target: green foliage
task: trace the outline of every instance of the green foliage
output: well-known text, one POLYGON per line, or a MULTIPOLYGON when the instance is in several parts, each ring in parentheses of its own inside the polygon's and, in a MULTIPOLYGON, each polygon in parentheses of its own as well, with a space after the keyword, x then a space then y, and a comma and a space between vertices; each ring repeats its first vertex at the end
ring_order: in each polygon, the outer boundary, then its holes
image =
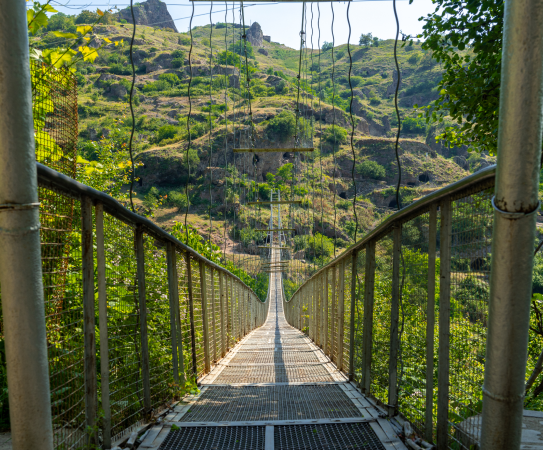
POLYGON ((296 129, 296 119, 294 114, 288 110, 284 110, 269 121, 266 127, 266 131, 269 137, 277 137, 279 141, 284 142, 290 138, 294 136, 296 129))
POLYGON ((306 235, 299 235, 294 238, 294 251, 305 250, 305 257, 311 261, 323 261, 333 255, 334 247, 333 240, 317 232, 314 236, 306 235))
POLYGON ((344 144, 347 140, 348 134, 347 130, 339 126, 330 126, 325 128, 324 129, 322 135, 322 139, 329 144, 338 145, 344 144))
POLYGON ((492 154, 496 152, 502 48, 504 2, 456 0, 436 0, 436 11, 426 16, 421 37, 425 39, 421 47, 432 52, 433 57, 443 65, 444 73, 440 85, 440 97, 426 109, 426 117, 441 124, 446 116, 450 116, 457 124, 445 126, 445 131, 439 137, 447 140, 456 146, 465 144, 477 148, 479 152, 485 150, 492 154), (461 52, 469 47, 470 52, 461 52))
POLYGON ((373 97, 371 98, 370 99, 370 105, 375 106, 381 104, 381 99, 377 97, 373 97))
POLYGON ((326 52, 332 49, 333 47, 333 43, 325 41, 324 42, 322 46, 322 51, 325 52, 326 52))
POLYGON ((178 132, 178 127, 177 127, 173 125, 166 125, 158 129, 155 140, 155 142, 159 143, 164 140, 166 139, 170 139, 176 136, 178 132))
POLYGON ((426 129, 426 120, 422 118, 416 118, 406 117, 402 122, 402 128, 404 132, 411 133, 416 133, 420 134, 425 133, 426 129))
POLYGON ((367 47, 373 45, 374 39, 371 32, 366 34, 361 34, 360 38, 359 39, 359 45, 367 47))
POLYGON ((255 59, 254 51, 252 45, 249 41, 243 42, 238 41, 228 47, 228 52, 232 52, 245 58, 245 53, 248 59, 255 59))
POLYGON ((377 180, 382 179, 386 177, 386 172, 385 168, 376 162, 375 161, 366 159, 359 164, 356 168, 358 173, 367 178, 375 179, 377 180))
POLYGON ((237 54, 231 51, 221 51, 217 56, 217 60, 219 64, 226 65, 230 65, 238 67, 240 64, 240 56, 237 54))
POLYGON ((168 204, 175 207, 180 211, 185 210, 189 203, 188 196, 184 192, 174 191, 169 192, 167 196, 166 196, 168 204))

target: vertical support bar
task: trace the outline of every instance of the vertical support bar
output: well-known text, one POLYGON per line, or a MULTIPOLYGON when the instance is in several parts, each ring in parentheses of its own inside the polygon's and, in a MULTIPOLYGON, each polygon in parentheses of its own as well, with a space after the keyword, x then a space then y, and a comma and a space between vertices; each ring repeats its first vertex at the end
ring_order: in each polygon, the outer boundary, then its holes
POLYGON ((207 300, 207 289, 206 270, 205 263, 200 260, 199 263, 200 276, 201 292, 201 300, 202 316, 203 330, 204 352, 205 373, 210 373, 210 362, 209 339, 208 329, 207 300))
POLYGON ((449 198, 443 200, 441 207, 441 226, 440 249, 440 284, 439 317, 438 386, 437 425, 437 444, 438 450, 448 450, 448 416, 449 394, 449 351, 450 319, 450 299, 451 235, 451 202, 449 198))
POLYGON ((95 316, 94 293, 94 268, 92 203, 91 199, 87 197, 83 197, 81 201, 81 206, 82 234, 81 238, 82 246, 82 268, 83 290, 83 320, 84 342, 84 353, 85 357, 84 362, 85 398, 86 424, 90 427, 94 427, 97 411, 97 391, 96 358, 95 316))
POLYGON ((212 318, 211 323, 212 329, 212 333, 211 333, 213 345, 213 349, 212 353, 210 351, 210 355, 212 354, 213 362, 217 361, 217 354, 216 350, 217 344, 216 328, 215 305, 216 298, 215 293, 215 272, 213 268, 210 268, 211 288, 211 302, 212 308, 211 312, 212 318))
POLYGON ((371 379, 372 348, 373 328, 373 311, 374 297, 375 263, 375 241, 370 241, 366 247, 365 280, 364 307, 363 340, 362 371, 362 393, 367 395, 370 393, 371 379))
POLYGON ((350 328, 349 351, 349 378, 351 381, 354 380, 354 357, 355 335, 355 316, 357 297, 356 299, 357 289, 357 259, 358 253, 355 249, 352 254, 351 273, 351 288, 350 311, 350 328))
POLYGON ((229 278, 230 284, 230 321, 229 320, 230 325, 229 345, 230 347, 230 339, 232 339, 232 348, 235 344, 235 328, 234 330, 235 324, 235 303, 234 282, 234 278, 229 278))
POLYGON ((425 426, 424 430, 425 438, 428 442, 433 442, 433 404, 434 382, 434 338, 435 316, 435 286, 436 264, 437 222, 437 204, 431 204, 429 214, 429 235, 428 258, 428 286, 427 309, 426 346, 426 397, 425 426))
POLYGON ((175 248, 172 243, 168 241, 166 245, 167 249, 166 253, 167 259, 167 270, 168 280, 169 302, 170 322, 171 338, 172 358, 173 366, 173 377, 175 383, 179 384, 178 352, 175 312, 176 310, 175 305, 179 303, 178 289, 177 274, 175 248))
POLYGON ((532 276, 537 212, 541 207, 538 199, 541 162, 543 91, 543 3, 539 0, 507 0, 505 4, 499 116, 497 163, 494 209, 494 225, 492 237, 492 254, 487 345, 484 383, 481 446, 483 450, 515 450, 520 447, 525 387, 528 337, 532 292, 532 276))
POLYGON ((332 278, 331 301, 331 323, 330 346, 330 357, 332 361, 337 363, 337 355, 335 354, 336 334, 336 328, 337 330, 336 321, 337 320, 336 313, 337 309, 336 288, 336 281, 337 265, 335 265, 331 268, 332 272, 332 278))
POLYGON ((388 402, 388 409, 389 417, 394 417, 397 407, 397 364, 399 347, 400 343, 398 334, 399 320, 400 288, 401 239, 403 226, 399 225, 394 228, 393 235, 393 258, 392 279, 391 312, 390 335, 389 377, 388 402))
POLYGON ((315 317, 315 280, 311 278, 310 283, 310 306, 309 310, 310 312, 309 316, 310 330, 309 335, 311 339, 315 342, 316 338, 315 331, 315 322, 316 324, 315 317))
POLYGON ((226 353, 226 330, 227 326, 226 313, 227 308, 226 297, 227 284, 225 282, 225 275, 221 270, 219 273, 219 280, 220 302, 220 307, 221 329, 221 357, 224 357, 226 353))
POLYGON ((323 314, 322 307, 322 301, 323 297, 322 292, 322 277, 323 276, 319 275, 316 280, 316 290, 317 296, 316 313, 317 317, 316 336, 316 342, 318 346, 322 348, 322 318, 323 314))
POLYGON ((3 329, 5 337, 7 378, 13 448, 53 450, 53 439, 50 388, 40 242, 38 197, 30 73, 27 13, 24 1, 2 1, 2 12, 0 16, 0 65, 2 72, 0 84, 0 103, 2 110, 0 118, 0 204, 12 204, 13 208, 4 208, 0 214, 0 282, 2 293, 3 329), (27 207, 17 208, 19 204, 27 207))
POLYGON ((343 369, 344 338, 344 321, 345 317, 344 308, 344 293, 345 257, 339 262, 339 269, 338 292, 339 293, 338 300, 338 319, 337 348, 338 349, 337 364, 338 370, 342 371, 343 369))
POLYGON ((323 281, 323 350, 325 354, 329 355, 328 342, 328 331, 329 319, 328 315, 329 311, 329 290, 328 286, 329 282, 329 269, 325 269, 324 273, 322 277, 323 281))
POLYGON ((191 342, 192 364, 192 372, 196 381, 198 374, 197 362, 196 339, 195 323, 194 314, 194 302, 193 295, 192 274, 191 257, 189 251, 186 254, 186 263, 187 285, 189 305, 190 328, 191 332, 191 342))
POLYGON ((107 450, 111 448, 111 408, 110 404, 109 371, 108 324, 106 278, 106 271, 104 241, 103 205, 99 202, 95 207, 97 270, 99 316, 100 350, 101 390, 101 406, 104 413, 102 433, 103 439, 103 448, 107 450))
POLYGON ((144 413, 147 417, 151 411, 150 371, 148 342, 147 323, 146 288, 145 283, 145 261, 144 254, 143 231, 142 226, 138 225, 136 229, 136 250, 137 268, 138 288, 139 306, 140 322, 142 367, 141 365, 142 376, 144 401, 144 413))

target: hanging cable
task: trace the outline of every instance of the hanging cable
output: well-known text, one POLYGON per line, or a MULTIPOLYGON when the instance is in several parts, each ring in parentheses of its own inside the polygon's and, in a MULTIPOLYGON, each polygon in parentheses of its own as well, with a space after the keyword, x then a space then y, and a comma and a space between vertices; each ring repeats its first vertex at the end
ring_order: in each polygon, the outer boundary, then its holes
POLYGON ((213 151, 212 140, 212 131, 213 129, 211 117, 211 113, 213 102, 212 96, 213 82, 213 68, 212 64, 213 54, 212 38, 213 34, 213 27, 212 18, 213 2, 210 2, 210 10, 209 14, 210 22, 210 33, 209 37, 210 45, 210 53, 209 64, 210 74, 209 97, 210 100, 209 105, 208 119, 209 123, 209 137, 208 141, 209 145, 209 155, 208 162, 210 177, 209 191, 210 201, 208 210, 210 225, 208 235, 208 240, 211 244, 212 222, 212 207, 213 203, 212 190, 213 175, 212 162, 212 155, 213 151))
MULTIPOLYGON (((227 79, 228 57, 227 38, 228 34, 227 15, 228 5, 225 0, 225 35, 224 39, 225 49, 225 58, 224 77, 223 79, 224 83, 225 115, 224 154, 224 161, 225 173, 228 174, 227 150, 228 150, 228 108, 227 79)), ((227 194, 228 190, 228 176, 226 176, 224 194, 224 216, 223 239, 223 259, 226 264, 226 251, 227 243, 226 239, 228 206, 228 198, 227 194)))
POLYGON ((335 16, 334 15, 333 4, 332 7, 332 17, 333 17, 331 26, 332 38, 332 69, 333 91, 333 98, 332 102, 333 108, 333 121, 332 128, 334 140, 333 147, 333 178, 334 194, 333 198, 334 210, 334 258, 336 253, 336 243, 337 239, 336 224, 337 217, 336 202, 336 189, 335 176, 336 162, 335 155, 337 143, 337 139, 335 127, 336 123, 335 104, 336 85, 335 84, 335 65, 334 46, 335 42, 334 25, 335 16))
POLYGON ((133 200, 133 192, 135 177, 135 167, 133 155, 133 139, 135 131, 135 116, 133 106, 133 95, 135 84, 135 67, 133 57, 133 47, 136 31, 136 23, 133 6, 133 0, 130 0, 130 9, 133 22, 132 33, 129 52, 132 72, 132 78, 129 96, 129 105, 131 114, 132 122, 131 130, 128 148, 131 162, 131 179, 129 195, 132 212, 135 212, 133 200))
POLYGON ((191 137, 191 125, 190 125, 192 109, 191 84, 193 76, 192 67, 193 34, 192 31, 192 22, 194 14, 194 2, 192 2, 192 13, 189 28, 190 35, 189 64, 189 73, 188 94, 189 110, 187 120, 188 143, 186 151, 187 177, 187 181, 185 185, 185 197, 186 205, 184 221, 187 243, 189 240, 189 233, 187 223, 188 214, 190 205, 189 193, 190 171, 190 151, 192 142, 191 137))
POLYGON ((246 42, 247 44, 246 28, 245 24, 244 11, 243 1, 241 1, 241 11, 243 26, 243 36, 242 36, 244 44, 245 63, 246 73, 246 86, 248 93, 249 91, 248 100, 249 111, 251 130, 251 145, 253 149, 255 146, 255 131, 253 119, 250 90, 250 81, 248 64, 247 49, 246 42))
POLYGON ((354 148, 354 121, 352 111, 353 98, 354 96, 351 78, 352 70, 352 57, 350 48, 351 26, 349 14, 350 8, 350 1, 347 8, 347 19, 349 28, 349 32, 347 46, 349 57, 349 67, 348 78, 350 90, 351 91, 349 112, 350 114, 351 130, 350 141, 351 149, 353 157, 352 178, 354 186, 353 209, 354 214, 356 223, 355 225, 354 240, 356 243, 357 234, 359 226, 358 215, 356 210, 357 188, 355 177, 356 155, 354 148))
POLYGON ((396 6, 396 0, 393 0, 393 7, 396 24, 396 36, 394 46, 394 58, 397 76, 397 80, 395 88, 394 105, 398 124, 395 143, 395 155, 398 168, 398 180, 396 188, 396 194, 397 210, 401 209, 400 197, 401 171, 401 165, 399 157, 399 141, 401 130, 401 123, 398 105, 398 95, 400 84, 400 70, 397 55, 397 46, 399 34, 400 33, 399 22, 396 6))

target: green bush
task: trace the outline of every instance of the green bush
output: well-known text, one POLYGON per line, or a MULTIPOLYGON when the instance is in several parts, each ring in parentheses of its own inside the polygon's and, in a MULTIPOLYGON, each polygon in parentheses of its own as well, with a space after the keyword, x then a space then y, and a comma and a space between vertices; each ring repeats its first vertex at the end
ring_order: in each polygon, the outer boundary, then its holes
POLYGON ((181 50, 177 49, 179 50, 174 50, 171 54, 172 58, 177 59, 175 58, 184 59, 185 57, 185 52, 181 50))
POLYGON ((171 64, 173 68, 179 68, 183 66, 184 62, 184 60, 180 58, 174 58, 171 64))
POLYGON ((348 200, 340 200, 336 202, 336 206, 341 209, 344 210, 349 210, 352 206, 352 202, 351 202, 348 200))
POLYGON ((324 128, 321 139, 328 143, 333 144, 339 145, 347 142, 348 132, 343 127, 337 126, 332 126, 324 128))
POLYGON ((381 100, 377 97, 374 97, 370 98, 370 105, 375 106, 380 104, 381 102, 381 100))
POLYGON ((188 204, 188 200, 186 195, 184 192, 174 191, 170 191, 168 194, 167 198, 168 204, 169 204, 175 207, 180 211, 186 208, 188 204))
POLYGON ((371 160, 365 160, 357 166, 357 171, 364 177, 378 180, 379 179, 385 178, 386 174, 385 168, 376 162, 371 160))
POLYGON ((417 134, 425 133, 426 129, 426 120, 423 118, 412 118, 408 117, 402 121, 402 127, 404 132, 411 133, 419 133, 417 134))
POLYGON ((296 127, 296 120, 295 116, 292 112, 288 111, 283 111, 277 115, 269 121, 266 127, 266 131, 269 136, 276 137, 281 141, 284 142, 293 136, 294 136, 296 127))
POLYGON ((177 135, 178 131, 177 127, 173 125, 166 125, 159 128, 156 135, 155 142, 159 143, 164 140, 173 138, 177 135))

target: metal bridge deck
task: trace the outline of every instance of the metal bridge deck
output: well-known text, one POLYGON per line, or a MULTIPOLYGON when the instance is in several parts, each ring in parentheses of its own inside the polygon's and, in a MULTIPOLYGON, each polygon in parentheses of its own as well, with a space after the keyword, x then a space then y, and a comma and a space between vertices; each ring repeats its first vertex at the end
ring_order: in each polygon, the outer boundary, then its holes
POLYGON ((311 340, 287 323, 283 313, 281 274, 272 273, 270 280, 270 308, 266 323, 246 336, 213 369, 201 382, 201 393, 186 399, 174 408, 161 424, 155 425, 147 433, 139 449, 178 450, 303 450, 317 449, 338 450, 342 449, 395 450, 406 448, 396 435, 383 413, 365 398, 359 392, 311 340))

